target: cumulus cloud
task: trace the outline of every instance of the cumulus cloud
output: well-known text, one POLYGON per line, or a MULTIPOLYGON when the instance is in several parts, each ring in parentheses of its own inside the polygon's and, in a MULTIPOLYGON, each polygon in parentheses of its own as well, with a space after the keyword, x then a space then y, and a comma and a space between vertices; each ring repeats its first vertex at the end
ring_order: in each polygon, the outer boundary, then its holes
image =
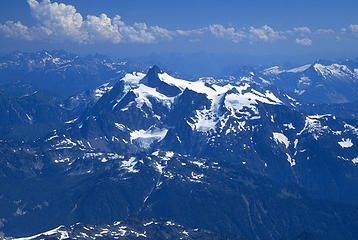
POLYGON ((249 31, 251 35, 251 38, 255 39, 259 39, 265 41, 273 41, 279 39, 285 39, 286 37, 282 34, 281 33, 274 30, 274 29, 267 25, 265 25, 259 28, 250 27, 249 31))
POLYGON ((311 33, 311 29, 306 26, 302 27, 297 27, 293 28, 293 31, 296 32, 303 34, 307 33, 311 33))
POLYGON ((175 34, 174 32, 158 26, 151 26, 150 29, 152 34, 158 38, 170 40, 172 40, 175 34))
POLYGON ((335 34, 335 31, 332 29, 318 29, 314 32, 317 34, 322 35, 330 35, 335 34))
POLYGON ((58 41, 62 42, 67 41, 83 44, 88 44, 102 42, 110 42, 116 44, 124 42, 130 42, 151 43, 161 41, 169 41, 180 37, 192 42, 200 41, 204 35, 211 35, 217 38, 225 39, 236 43, 240 43, 246 41, 251 43, 260 41, 267 42, 273 42, 286 39, 295 40, 297 44, 308 46, 312 45, 311 37, 329 37, 336 38, 342 35, 349 37, 358 32, 358 25, 352 24, 340 31, 335 32, 333 29, 324 29, 312 30, 307 26, 296 27, 285 30, 276 30, 270 26, 266 25, 259 27, 249 26, 245 28, 232 27, 226 27, 220 24, 214 24, 196 29, 180 30, 171 30, 158 26, 150 26, 145 23, 140 23, 128 24, 118 15, 111 17, 104 13, 98 16, 90 15, 84 16, 73 6, 68 4, 53 2, 50 0, 27 0, 32 15, 36 21, 35 26, 27 26, 18 21, 7 21, 0 25, 0 34, 5 37, 30 41, 37 40, 58 41))
POLYGON ((29 28, 21 23, 20 21, 16 22, 10 21, 6 21, 5 24, 0 24, 0 31, 3 32, 6 37, 18 39, 32 40, 32 36, 31 36, 29 28))
POLYGON ((85 41, 88 37, 86 32, 81 30, 83 23, 83 18, 81 14, 76 11, 75 7, 61 3, 59 4, 55 2, 51 4, 50 0, 44 0, 40 3, 35 0, 28 0, 31 12, 35 19, 39 22, 41 26, 47 29, 49 34, 57 38, 58 37, 62 38, 65 40, 74 40, 80 42, 85 41))
POLYGON ((105 14, 101 14, 100 16, 90 16, 92 15, 87 16, 87 20, 84 22, 82 28, 79 30, 84 33, 83 35, 85 41, 90 41, 90 42, 98 40, 100 41, 105 40, 110 40, 114 43, 118 43, 122 41, 122 36, 119 30, 119 24, 121 24, 120 17, 116 16, 112 19, 105 14))
POLYGON ((113 19, 103 13, 98 16, 88 15, 84 18, 76 9, 74 6, 61 3, 53 2, 49 0, 43 0, 40 2, 36 0, 27 0, 30 7, 32 16, 37 20, 37 25, 30 27, 24 25, 20 22, 15 22, 9 21, 4 24, 0 24, 0 30, 7 37, 29 40, 46 39, 57 41, 71 41, 79 43, 93 43, 101 41, 108 41, 113 43, 128 42, 141 42, 148 43, 160 40, 171 40, 174 34, 173 32, 158 26, 148 26, 144 23, 135 23, 131 25, 126 24, 117 14, 113 19))
POLYGON ((203 28, 194 29, 190 30, 176 30, 176 33, 183 36, 187 36, 200 35, 205 34, 203 33, 207 32, 208 28, 207 27, 203 27, 203 28))
POLYGON ((232 27, 226 28, 222 25, 218 24, 214 24, 209 26, 209 31, 215 36, 219 38, 222 38, 229 39, 235 43, 239 43, 238 42, 246 37, 246 35, 243 31, 237 30, 236 29, 232 27))
POLYGON ((251 26, 248 31, 243 29, 235 29, 234 27, 230 27, 226 28, 222 25, 218 24, 214 24, 209 26, 209 32, 215 36, 215 37, 228 39, 236 43, 237 43, 243 40, 256 41, 261 41, 272 42, 279 39, 286 39, 286 36, 281 32, 275 31, 274 29, 267 25, 257 28, 251 26))
POLYGON ((350 30, 354 33, 358 33, 358 25, 354 24, 351 24, 349 27, 350 30))
POLYGON ((312 40, 308 38, 301 38, 303 39, 296 38, 296 43, 304 46, 311 46, 312 44, 312 40))

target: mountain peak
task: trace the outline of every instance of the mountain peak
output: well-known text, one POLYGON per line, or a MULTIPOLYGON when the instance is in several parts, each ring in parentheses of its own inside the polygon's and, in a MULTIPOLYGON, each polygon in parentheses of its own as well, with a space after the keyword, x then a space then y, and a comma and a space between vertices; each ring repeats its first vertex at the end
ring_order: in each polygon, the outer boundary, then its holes
POLYGON ((164 73, 163 72, 162 68, 161 70, 159 66, 155 65, 153 65, 148 71, 147 75, 153 74, 157 74, 156 75, 160 73, 164 73))
POLYGON ((157 65, 153 65, 148 71, 145 78, 145 84, 151 87, 155 87, 162 81, 159 78, 159 74, 163 73, 163 72, 157 65))
POLYGON ((165 73, 156 65, 153 66, 153 67, 149 69, 147 74, 142 83, 150 87, 155 88, 160 92, 170 97, 178 95, 181 92, 180 89, 175 86, 171 85, 170 85, 166 83, 160 79, 160 74, 161 74, 165 73))

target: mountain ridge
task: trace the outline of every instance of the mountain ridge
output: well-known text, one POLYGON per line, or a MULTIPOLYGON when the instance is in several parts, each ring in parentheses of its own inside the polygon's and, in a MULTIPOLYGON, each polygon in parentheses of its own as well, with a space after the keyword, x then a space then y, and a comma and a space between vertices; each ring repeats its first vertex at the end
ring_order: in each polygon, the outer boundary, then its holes
POLYGON ((78 221, 84 224, 112 223, 135 215, 141 218, 170 219, 191 229, 199 227, 215 233, 232 234, 251 239, 274 239, 296 237, 305 232, 320 239, 335 239, 338 233, 344 232, 345 239, 354 239, 356 232, 356 203, 358 176, 357 161, 358 128, 353 121, 347 121, 331 114, 306 113, 302 111, 304 104, 274 86, 255 82, 254 74, 238 82, 221 83, 207 82, 202 79, 190 81, 170 76, 158 67, 154 67, 145 74, 139 72, 127 73, 117 82, 106 84, 81 95, 73 96, 68 104, 62 107, 72 111, 77 108, 77 116, 56 127, 45 136, 29 141, 0 140, 0 150, 4 158, 0 163, 0 176, 5 185, 1 187, 0 200, 3 204, 2 229, 8 236, 30 235, 63 225, 70 226, 78 221), (16 226, 27 223, 20 232, 16 226), (59 208, 63 209, 63 213, 56 212, 59 208), (208 212, 205 203, 211 206, 208 212), (43 221, 52 218, 47 224, 43 221), (241 216, 241 221, 234 216, 241 216))

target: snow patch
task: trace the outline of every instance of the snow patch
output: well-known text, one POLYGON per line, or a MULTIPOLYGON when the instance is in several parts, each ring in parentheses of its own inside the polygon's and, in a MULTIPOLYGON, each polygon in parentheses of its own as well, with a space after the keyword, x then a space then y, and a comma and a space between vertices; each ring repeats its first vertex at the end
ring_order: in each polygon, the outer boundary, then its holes
POLYGON ((138 108, 141 108, 144 104, 151 108, 152 108, 152 104, 150 100, 151 99, 153 99, 161 103, 169 109, 170 109, 172 104, 174 101, 174 97, 168 97, 164 94, 160 93, 154 88, 149 87, 143 84, 139 84, 139 87, 133 90, 136 96, 135 100, 138 108))
POLYGON ((303 66, 291 69, 286 71, 286 72, 295 73, 303 72, 305 71, 313 65, 309 64, 306 64, 308 65, 303 65, 303 66))
POLYGON ((348 67, 344 65, 334 64, 326 66, 321 64, 315 64, 314 66, 315 70, 321 74, 324 78, 332 77, 339 77, 343 78, 344 77, 348 77, 352 75, 353 74, 349 69, 348 67))
POLYGON ((307 116, 305 120, 305 124, 304 128, 296 135, 300 135, 302 134, 306 131, 313 134, 313 137, 317 140, 322 133, 323 133, 324 127, 323 128, 319 119, 328 115, 313 115, 311 116, 307 116))
POLYGON ((289 124, 283 124, 283 126, 289 129, 295 129, 295 128, 292 123, 287 123, 289 124))
POLYGON ((342 138, 342 140, 337 143, 343 148, 349 148, 353 146, 353 144, 351 140, 352 139, 347 138, 347 139, 342 138))
POLYGON ((310 78, 303 76, 299 79, 298 84, 307 86, 311 85, 311 81, 310 78))
POLYGON ((79 117, 76 118, 65 122, 65 124, 70 124, 75 122, 78 118, 79 117))
POLYGON ((119 130, 123 131, 125 128, 126 127, 122 124, 118 123, 113 123, 115 124, 115 128, 116 126, 119 130))
POLYGON ((280 67, 278 66, 274 66, 269 68, 268 68, 263 71, 264 76, 265 75, 269 75, 271 74, 275 75, 285 72, 284 70, 280 69, 280 67))
POLYGON ((204 167, 206 165, 204 163, 196 161, 192 161, 191 163, 198 166, 200 168, 204 167))
POLYGON ((44 235, 45 236, 50 236, 55 234, 60 233, 60 237, 59 240, 68 239, 69 239, 69 235, 68 235, 67 231, 65 231, 59 230, 65 226, 60 226, 52 230, 50 230, 46 232, 35 235, 30 237, 16 238, 13 240, 30 240, 35 239, 39 237, 44 235))
POLYGON ((29 121, 32 121, 32 117, 26 113, 26 117, 27 117, 29 121))
POLYGON ((163 168, 164 170, 165 166, 158 163, 159 162, 154 162, 154 165, 157 171, 161 174, 163 173, 163 168))
POLYGON ((143 73, 138 72, 135 72, 131 73, 127 73, 121 80, 128 84, 138 84, 142 78, 143 79, 146 75, 143 73))
POLYGON ((295 165, 296 165, 296 164, 295 160, 291 158, 291 156, 287 153, 286 152, 287 160, 290 164, 291 167, 295 165))
POLYGON ((197 174, 193 172, 191 172, 191 175, 192 179, 199 180, 205 176, 202 174, 197 174))
POLYGON ((273 137, 276 143, 279 144, 284 144, 286 148, 288 148, 290 143, 290 142, 286 136, 285 135, 281 133, 273 132, 273 137))
POLYGON ((138 162, 135 157, 130 157, 128 161, 122 161, 122 163, 120 167, 123 169, 127 170, 127 172, 132 173, 137 173, 140 171, 133 168, 135 167, 135 166, 138 162))
POLYGON ((96 89, 95 88, 94 95, 96 99, 97 99, 101 98, 104 94, 108 92, 114 87, 110 86, 107 86, 110 84, 108 83, 107 83, 103 85, 96 89))
POLYGON ((169 151, 165 153, 165 157, 168 158, 172 158, 174 156, 174 152, 170 151, 169 151))
POLYGON ((133 142, 138 143, 140 147, 145 148, 149 148, 151 144, 155 142, 155 141, 159 142, 159 141, 163 140, 166 135, 168 131, 168 129, 162 128, 162 129, 154 127, 147 130, 140 130, 132 131, 130 134, 130 141, 133 142))
POLYGON ((294 93, 298 94, 299 95, 303 95, 301 94, 305 93, 306 90, 302 90, 294 89, 294 93))
POLYGON ((298 144, 298 141, 300 140, 296 139, 295 138, 294 145, 295 150, 296 149, 298 144))

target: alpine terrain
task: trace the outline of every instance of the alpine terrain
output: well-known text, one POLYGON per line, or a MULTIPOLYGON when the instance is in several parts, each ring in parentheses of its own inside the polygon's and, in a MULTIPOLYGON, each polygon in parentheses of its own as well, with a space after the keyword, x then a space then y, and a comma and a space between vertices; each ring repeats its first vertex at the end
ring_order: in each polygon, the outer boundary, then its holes
POLYGON ((136 64, 99 55, 82 57, 62 51, 43 51, 34 53, 13 53, 2 58, 0 65, 0 230, 4 239, 210 239, 269 240, 286 239, 301 240, 358 239, 358 120, 357 116, 358 62, 353 60, 338 63, 321 61, 291 69, 280 67, 256 67, 229 72, 222 76, 204 77, 194 80, 181 79, 180 74, 165 71, 155 65, 136 64))

